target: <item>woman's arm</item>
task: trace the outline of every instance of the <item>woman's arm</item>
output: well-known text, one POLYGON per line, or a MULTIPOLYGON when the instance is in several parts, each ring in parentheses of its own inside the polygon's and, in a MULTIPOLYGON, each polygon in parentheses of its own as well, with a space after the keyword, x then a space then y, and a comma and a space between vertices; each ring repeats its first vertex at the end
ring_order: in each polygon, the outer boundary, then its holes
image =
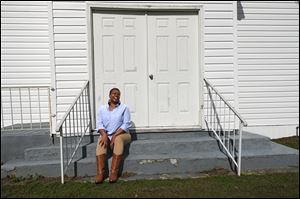
POLYGON ((131 122, 130 112, 128 107, 126 107, 124 111, 123 123, 122 124, 118 130, 121 129, 126 132, 129 132, 129 129, 131 126, 132 125, 131 122))
POLYGON ((129 129, 131 126, 130 112, 128 107, 126 107, 124 111, 124 115, 123 122, 120 128, 118 128, 116 132, 113 134, 110 145, 112 147, 114 143, 116 137, 121 134, 128 132, 129 132, 129 129))
POLYGON ((105 130, 102 117, 104 117, 102 115, 101 106, 98 110, 96 124, 96 128, 98 132, 101 128, 102 129, 105 130))
POLYGON ((101 106, 98 111, 96 125, 96 129, 100 132, 101 136, 99 136, 98 140, 98 144, 102 146, 103 146, 103 143, 105 148, 107 147, 108 136, 106 132, 104 127, 102 118, 103 116, 102 117, 101 106))

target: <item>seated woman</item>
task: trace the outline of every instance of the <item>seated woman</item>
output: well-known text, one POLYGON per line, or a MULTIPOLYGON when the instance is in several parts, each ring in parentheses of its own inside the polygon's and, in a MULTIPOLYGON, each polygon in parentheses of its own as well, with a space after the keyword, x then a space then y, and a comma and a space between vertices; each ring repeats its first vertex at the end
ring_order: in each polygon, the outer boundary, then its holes
POLYGON ((98 111, 97 118, 96 128, 100 133, 96 149, 96 155, 97 173, 95 183, 101 183, 104 181, 105 165, 107 151, 107 147, 110 146, 113 151, 113 155, 112 159, 111 170, 109 178, 109 182, 112 183, 117 182, 119 169, 125 145, 131 142, 131 136, 129 132, 129 128, 131 127, 131 124, 129 108, 124 104, 120 104, 120 90, 117 88, 112 88, 109 93, 109 100, 108 104, 101 106, 98 111))

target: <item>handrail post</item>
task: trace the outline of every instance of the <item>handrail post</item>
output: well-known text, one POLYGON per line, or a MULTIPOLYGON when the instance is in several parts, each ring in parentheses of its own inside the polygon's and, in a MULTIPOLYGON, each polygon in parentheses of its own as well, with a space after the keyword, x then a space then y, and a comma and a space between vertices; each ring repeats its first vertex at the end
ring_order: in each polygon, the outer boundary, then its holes
POLYGON ((48 93, 48 107, 49 121, 50 132, 49 136, 51 136, 52 132, 52 117, 51 119, 52 115, 51 98, 50 93, 50 88, 47 89, 48 93))
POLYGON ((238 159, 238 176, 240 176, 241 172, 241 158, 242 142, 242 137, 243 127, 242 122, 240 122, 239 129, 239 144, 238 159))
POLYGON ((61 165, 60 163, 61 175, 61 183, 64 184, 64 166, 63 157, 64 159, 63 154, 63 138, 62 129, 62 125, 59 130, 60 132, 60 159, 61 165))

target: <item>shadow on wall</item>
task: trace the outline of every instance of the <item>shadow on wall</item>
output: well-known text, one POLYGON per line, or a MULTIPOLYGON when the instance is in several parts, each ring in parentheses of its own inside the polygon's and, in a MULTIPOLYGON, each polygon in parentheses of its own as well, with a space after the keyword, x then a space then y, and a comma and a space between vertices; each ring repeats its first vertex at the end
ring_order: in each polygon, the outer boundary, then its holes
POLYGON ((132 120, 131 123, 132 125, 130 129, 131 140, 133 141, 137 140, 137 137, 135 128, 136 126, 134 122, 132 120))
POLYGON ((237 19, 240 20, 245 19, 244 11, 241 1, 237 1, 237 19))
MULTIPOLYGON (((241 1, 237 1, 237 19, 240 20, 245 19, 244 10, 242 4, 242 2, 241 1)), ((294 3, 299 5, 299 1, 294 1, 296 2, 294 3)))

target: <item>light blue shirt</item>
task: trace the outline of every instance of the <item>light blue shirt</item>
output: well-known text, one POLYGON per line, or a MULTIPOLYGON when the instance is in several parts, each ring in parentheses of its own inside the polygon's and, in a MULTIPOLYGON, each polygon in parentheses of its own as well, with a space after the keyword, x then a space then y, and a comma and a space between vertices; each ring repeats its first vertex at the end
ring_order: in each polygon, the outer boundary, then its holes
POLYGON ((109 109, 109 105, 107 104, 100 107, 97 114, 97 118, 96 127, 97 131, 101 129, 104 129, 107 133, 110 140, 111 140, 113 134, 120 128, 124 130, 124 131, 128 133, 131 126, 131 122, 129 109, 125 104, 121 104, 115 108, 111 111, 109 109))

